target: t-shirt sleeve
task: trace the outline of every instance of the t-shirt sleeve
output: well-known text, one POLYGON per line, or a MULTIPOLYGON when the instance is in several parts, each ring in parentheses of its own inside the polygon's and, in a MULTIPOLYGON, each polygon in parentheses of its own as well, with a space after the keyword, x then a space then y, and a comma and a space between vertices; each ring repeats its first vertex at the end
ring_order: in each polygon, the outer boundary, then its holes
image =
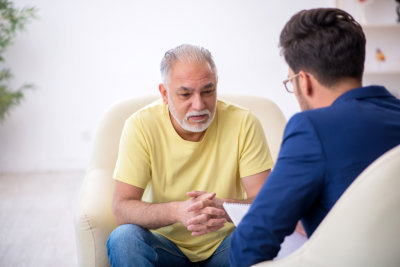
POLYGON ((135 114, 126 120, 122 133, 120 141, 118 156, 114 173, 113 178, 119 181, 135 186, 139 187, 144 189, 150 180, 151 174, 151 167, 148 147, 139 118, 135 114))
POLYGON ((240 142, 241 150, 239 156, 239 170, 241 178, 256 174, 269 169, 273 168, 273 162, 266 139, 263 129, 258 119, 252 114, 248 113, 243 120, 242 125, 240 136, 240 142))
POLYGON ((249 210, 233 234, 231 243, 230 260, 232 266, 249 266, 261 261, 273 259, 277 254, 284 237, 292 233, 298 220, 302 217, 317 199, 324 184, 324 172, 325 168, 323 152, 319 138, 315 131, 311 122, 300 113, 296 115, 289 121, 285 130, 284 137, 277 162, 272 172, 255 199, 249 210))

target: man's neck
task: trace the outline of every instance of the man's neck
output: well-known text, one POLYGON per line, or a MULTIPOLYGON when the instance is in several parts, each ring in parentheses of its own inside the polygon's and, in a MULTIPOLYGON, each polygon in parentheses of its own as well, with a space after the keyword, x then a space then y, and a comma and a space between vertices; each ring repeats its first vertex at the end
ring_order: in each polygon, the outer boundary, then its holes
POLYGON ((198 132, 191 132, 185 131, 183 134, 182 132, 180 133, 178 132, 179 135, 185 140, 193 142, 200 142, 203 138, 205 134, 206 130, 205 131, 197 133, 198 132))
POLYGON ((329 106, 339 97, 343 94, 353 89, 358 88, 362 86, 361 82, 355 79, 349 78, 350 79, 345 79, 343 80, 339 83, 329 88, 325 87, 321 87, 321 89, 319 92, 319 96, 313 108, 320 108, 329 106))

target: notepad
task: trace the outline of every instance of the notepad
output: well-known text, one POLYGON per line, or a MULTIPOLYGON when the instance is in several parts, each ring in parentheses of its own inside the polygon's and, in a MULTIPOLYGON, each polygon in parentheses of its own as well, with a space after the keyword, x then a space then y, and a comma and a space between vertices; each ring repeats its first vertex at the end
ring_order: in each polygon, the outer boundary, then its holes
MULTIPOLYGON (((307 237, 304 236, 295 231, 290 235, 285 237, 284 241, 281 245, 281 248, 278 255, 274 259, 274 260, 278 259, 283 258, 290 254, 303 245, 307 241, 307 237)), ((228 214, 235 226, 237 227, 240 222, 244 216, 248 211, 250 207, 250 204, 235 203, 223 202, 223 206, 225 210, 228 214)))
POLYGON ((239 226, 238 225, 242 219, 249 209, 251 204, 223 202, 223 206, 228 215, 231 219, 235 226, 239 226))

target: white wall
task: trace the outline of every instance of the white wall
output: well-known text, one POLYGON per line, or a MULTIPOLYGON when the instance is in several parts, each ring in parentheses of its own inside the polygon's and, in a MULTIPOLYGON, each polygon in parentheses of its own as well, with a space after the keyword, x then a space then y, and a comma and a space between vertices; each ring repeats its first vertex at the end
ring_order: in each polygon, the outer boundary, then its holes
POLYGON ((104 1, 94 0, 16 0, 16 5, 20 7, 27 5, 37 6, 39 18, 27 26, 27 31, 19 35, 14 44, 6 53, 6 63, 12 70, 15 77, 12 84, 16 87, 25 82, 33 82, 37 89, 27 93, 25 101, 13 110, 12 114, 0 127, 0 172, 14 172, 83 169, 87 166, 92 140, 99 117, 110 104, 122 98, 147 94, 157 94, 159 80, 159 63, 165 51, 182 43, 198 44, 207 48, 213 53, 219 72, 219 92, 226 93, 261 95, 276 101, 288 118, 299 110, 294 97, 285 92, 282 83, 287 74, 287 66, 279 55, 278 42, 279 34, 286 21, 297 11, 314 7, 333 6, 334 0, 277 1, 257 0, 111 0, 104 1))

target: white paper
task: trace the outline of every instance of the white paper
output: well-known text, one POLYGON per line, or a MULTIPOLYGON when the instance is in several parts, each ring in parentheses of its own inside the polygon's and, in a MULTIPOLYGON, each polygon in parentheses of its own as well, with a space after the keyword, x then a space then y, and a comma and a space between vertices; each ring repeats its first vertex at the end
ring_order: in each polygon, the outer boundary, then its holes
POLYGON ((291 235, 285 237, 284 241, 281 245, 281 248, 278 254, 274 259, 275 260, 283 258, 287 256, 296 250, 304 244, 308 239, 307 237, 303 235, 298 232, 294 231, 291 235))
MULTIPOLYGON (((283 258, 287 256, 303 245, 307 241, 307 237, 295 231, 293 233, 285 238, 283 243, 281 244, 281 248, 278 254, 274 259, 274 260, 283 258)), ((223 202, 223 206, 225 210, 228 214, 235 226, 239 226, 238 225, 244 216, 248 211, 250 207, 250 204, 235 203, 223 202)))
POLYGON ((250 208, 250 204, 236 203, 223 202, 223 206, 228 215, 231 219, 235 226, 238 226, 241 220, 250 208))

